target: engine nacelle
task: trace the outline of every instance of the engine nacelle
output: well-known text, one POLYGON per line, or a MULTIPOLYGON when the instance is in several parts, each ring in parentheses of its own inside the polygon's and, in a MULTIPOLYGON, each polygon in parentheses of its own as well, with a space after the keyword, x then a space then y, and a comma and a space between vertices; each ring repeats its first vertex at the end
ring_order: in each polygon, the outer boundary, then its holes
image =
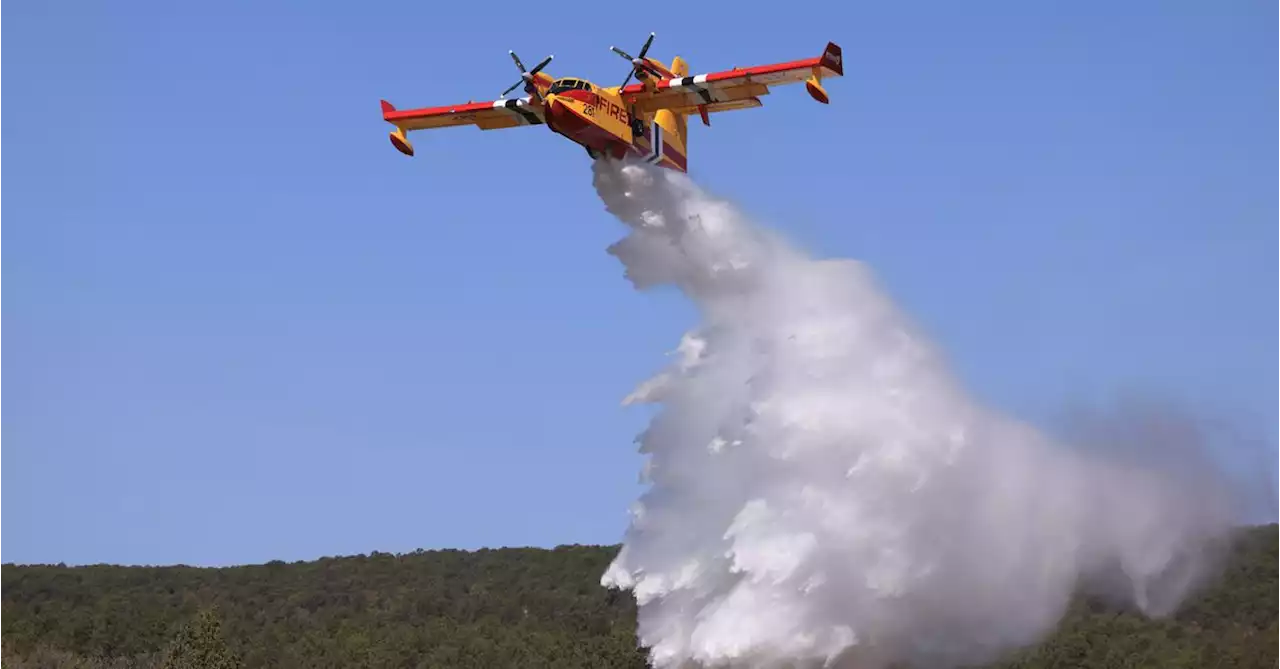
POLYGON ((806 90, 813 99, 820 103, 825 104, 829 104, 829 97, 823 86, 821 85, 818 77, 815 75, 807 79, 805 83, 806 90))
POLYGON ((412 145, 408 140, 402 127, 397 129, 389 134, 389 138, 394 147, 404 155, 412 157, 414 154, 414 149, 412 145))

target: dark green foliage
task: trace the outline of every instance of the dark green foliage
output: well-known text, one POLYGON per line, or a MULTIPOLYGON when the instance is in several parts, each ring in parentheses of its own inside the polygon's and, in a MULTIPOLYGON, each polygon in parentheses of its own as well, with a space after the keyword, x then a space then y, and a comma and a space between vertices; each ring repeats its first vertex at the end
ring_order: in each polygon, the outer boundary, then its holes
MULTIPOLYGON (((523 549, 418 552, 402 555, 383 554, 227 568, 3 566, 3 664, 6 668, 151 669, 197 667, 469 667, 502 668, 645 667, 645 652, 636 646, 634 601, 629 594, 606 591, 598 582, 618 547, 563 546, 553 550, 523 549)), ((1115 667, 1274 667, 1277 663, 1277 528, 1273 524, 1244 532, 1221 579, 1187 603, 1175 617, 1155 621, 1080 597, 1056 634, 1037 646, 1012 655, 998 666, 1008 669, 1115 667)))
POLYGON ((232 652, 222 634, 220 621, 214 611, 207 609, 201 611, 192 622, 182 628, 162 656, 161 669, 240 669, 242 664, 237 656, 232 652))
POLYGON ((36 664, 37 659, 67 652, 88 658, 136 657, 155 660, 203 608, 216 607, 224 638, 246 667, 538 667, 559 668, 611 666, 645 667, 644 653, 636 648, 634 602, 628 595, 602 589, 598 580, 616 553, 617 547, 562 546, 552 550, 528 549, 420 551, 402 556, 376 552, 371 555, 227 568, 89 566, 80 568, 4 565, 2 575, 4 667, 74 666, 62 663, 36 664))

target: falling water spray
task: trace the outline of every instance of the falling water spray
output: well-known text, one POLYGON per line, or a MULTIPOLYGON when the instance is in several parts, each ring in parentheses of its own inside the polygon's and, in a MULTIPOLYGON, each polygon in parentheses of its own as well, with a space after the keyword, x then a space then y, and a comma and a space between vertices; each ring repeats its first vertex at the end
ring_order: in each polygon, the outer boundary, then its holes
POLYGON ((629 234, 610 248, 637 289, 674 285, 697 305, 701 323, 681 338, 672 363, 625 399, 661 407, 638 441, 648 489, 634 505, 621 551, 601 579, 605 586, 631 590, 638 604, 638 635, 656 668, 691 666, 954 666, 993 659, 1010 649, 1033 643, 1055 628, 1076 590, 1092 581, 1150 615, 1166 615, 1209 574, 1232 512, 1224 486, 1202 468, 1158 467, 1059 444, 1037 430, 978 404, 951 375, 942 357, 879 288, 867 267, 857 262, 814 260, 751 222, 732 205, 701 190, 684 175, 648 166, 600 161, 594 167, 595 185, 608 210, 629 227, 629 234))

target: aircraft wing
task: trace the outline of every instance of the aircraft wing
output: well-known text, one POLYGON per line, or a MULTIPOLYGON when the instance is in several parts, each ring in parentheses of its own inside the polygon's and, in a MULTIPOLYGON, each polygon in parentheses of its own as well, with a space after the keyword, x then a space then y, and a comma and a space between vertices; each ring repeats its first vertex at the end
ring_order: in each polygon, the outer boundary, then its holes
MULTIPOLYGON (((689 114, 697 112, 699 107, 708 112, 724 111, 762 106, 758 97, 767 94, 772 86, 802 82, 817 74, 818 79, 843 76, 841 47, 830 42, 821 56, 807 59, 662 80, 652 83, 653 91, 647 90, 644 83, 633 84, 618 91, 625 101, 635 106, 638 111, 650 113, 663 109, 689 114)), ((825 102, 825 92, 821 92, 820 101, 825 102)), ((810 94, 817 98, 818 94, 811 90, 810 94)))
POLYGON ((542 106, 530 104, 530 97, 525 97, 429 108, 398 110, 386 100, 380 101, 384 120, 397 128, 390 133, 390 140, 396 149, 409 156, 415 153, 405 134, 410 131, 469 125, 473 125, 482 130, 494 130, 525 125, 540 125, 545 123, 542 106))
POLYGON ((545 123, 541 106, 530 104, 530 97, 480 102, 470 102, 466 104, 405 110, 398 110, 384 99, 381 103, 384 120, 404 131, 409 131, 466 125, 474 125, 483 130, 492 130, 527 125, 537 125, 545 123))

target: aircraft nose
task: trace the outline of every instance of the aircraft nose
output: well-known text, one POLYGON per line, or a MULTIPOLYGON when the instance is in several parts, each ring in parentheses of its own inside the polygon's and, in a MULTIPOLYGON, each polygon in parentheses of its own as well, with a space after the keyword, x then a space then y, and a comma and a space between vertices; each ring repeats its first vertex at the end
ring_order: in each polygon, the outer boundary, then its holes
POLYGON ((569 113, 563 102, 560 101, 557 96, 547 96, 545 104, 546 116, 546 122, 553 127, 560 123, 564 120, 569 113))
POLYGON ((579 115, 580 113, 569 99, 562 99, 555 97, 550 97, 545 101, 544 120, 551 130, 565 136, 574 137, 589 129, 591 122, 579 115))

